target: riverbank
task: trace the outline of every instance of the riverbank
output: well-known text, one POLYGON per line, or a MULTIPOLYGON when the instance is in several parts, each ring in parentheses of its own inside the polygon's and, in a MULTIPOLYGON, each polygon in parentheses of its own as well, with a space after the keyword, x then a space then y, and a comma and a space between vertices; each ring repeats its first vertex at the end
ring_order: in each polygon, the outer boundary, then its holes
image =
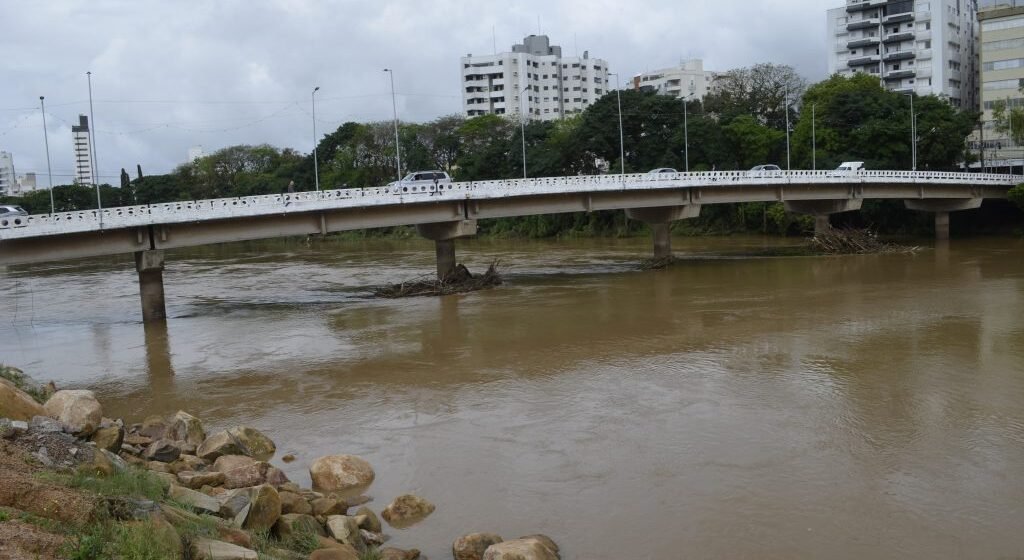
MULTIPOLYGON (((181 410, 169 417, 155 415, 135 424, 104 417, 102 406, 90 390, 62 390, 38 384, 15 368, 0 366, 0 558, 162 560, 418 560, 421 551, 385 546, 387 525, 398 531, 426 521, 436 506, 416 495, 403 493, 377 512, 365 492, 376 478, 371 465, 357 456, 340 454, 319 457, 308 466, 312 487, 299 486, 271 462, 278 452, 274 441, 250 426, 235 426, 208 434, 202 420, 181 410)), ((470 533, 453 540, 452 549, 455 560, 558 560, 558 546, 541 534, 507 541, 489 533, 470 533)), ((279 460, 289 464, 297 459, 286 453, 279 460)))

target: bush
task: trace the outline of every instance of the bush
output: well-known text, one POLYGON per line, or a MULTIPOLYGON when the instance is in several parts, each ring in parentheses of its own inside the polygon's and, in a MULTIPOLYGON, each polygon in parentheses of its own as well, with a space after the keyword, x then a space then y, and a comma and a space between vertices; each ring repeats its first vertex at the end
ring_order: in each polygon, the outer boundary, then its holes
POLYGON ((1008 195, 1008 199, 1012 202, 1019 208, 1024 211, 1024 184, 1021 184, 1014 187, 1009 190, 1008 195))

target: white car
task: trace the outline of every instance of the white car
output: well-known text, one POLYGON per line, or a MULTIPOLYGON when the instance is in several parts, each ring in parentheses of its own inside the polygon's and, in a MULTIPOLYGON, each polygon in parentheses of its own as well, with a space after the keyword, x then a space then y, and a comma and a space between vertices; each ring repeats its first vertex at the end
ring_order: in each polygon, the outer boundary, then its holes
POLYGON ((16 216, 26 216, 30 214, 21 207, 16 205, 0 205, 0 217, 6 218, 16 216))
POLYGON ((396 194, 419 193, 433 193, 452 188, 452 182, 450 176, 444 171, 419 171, 411 173, 406 176, 400 181, 392 182, 388 186, 393 187, 396 194))
POLYGON ((777 177, 782 176, 782 170, 778 165, 772 164, 764 164, 755 166, 748 171, 748 176, 759 177, 777 177))
POLYGON ((673 168, 662 167, 664 168, 657 168, 652 170, 647 173, 647 175, 675 174, 679 172, 673 168))

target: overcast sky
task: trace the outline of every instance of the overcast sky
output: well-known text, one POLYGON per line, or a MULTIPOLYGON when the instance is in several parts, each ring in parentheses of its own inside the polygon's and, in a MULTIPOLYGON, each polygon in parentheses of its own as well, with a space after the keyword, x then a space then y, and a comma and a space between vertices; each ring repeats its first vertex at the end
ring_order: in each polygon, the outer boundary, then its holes
POLYGON ((707 70, 724 70, 765 61, 793 65, 810 81, 823 79, 826 71, 825 10, 844 3, 840 0, 525 0, 513 2, 439 0, 0 0, 0 150, 13 152, 17 174, 35 170, 45 185, 46 163, 38 96, 45 95, 51 156, 56 184, 69 183, 73 160, 70 127, 80 113, 89 114, 86 71, 92 71, 97 153, 101 179, 116 185, 120 169, 141 164, 146 174, 166 173, 185 160, 190 146, 202 146, 207 153, 228 145, 268 143, 309 153, 312 144, 311 89, 317 85, 317 132, 324 133, 349 120, 364 121, 391 119, 390 85, 382 68, 394 68, 399 117, 419 122, 461 111, 459 58, 467 53, 482 54, 505 50, 539 28, 569 55, 586 50, 626 78, 644 70, 670 66, 685 58, 702 58, 707 70))

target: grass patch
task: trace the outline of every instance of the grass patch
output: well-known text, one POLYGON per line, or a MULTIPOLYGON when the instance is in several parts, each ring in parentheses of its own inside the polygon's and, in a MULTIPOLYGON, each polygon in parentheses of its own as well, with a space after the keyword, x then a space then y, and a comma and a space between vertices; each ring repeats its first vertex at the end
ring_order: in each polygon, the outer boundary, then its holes
POLYGON ((280 542, 283 548, 307 555, 320 548, 318 534, 307 528, 297 528, 286 538, 280 542))
POLYGON ((50 533, 63 534, 67 533, 67 527, 63 526, 58 522, 54 520, 32 514, 27 512, 19 515, 18 519, 23 522, 29 524, 34 525, 50 533))
POLYGON ((62 476, 57 475, 58 481, 71 488, 86 490, 105 497, 116 496, 128 496, 159 501, 165 499, 167 487, 164 481, 148 471, 130 466, 126 471, 106 477, 98 477, 83 473, 62 476))
POLYGON ((363 552, 359 556, 360 560, 382 560, 382 555, 380 551, 377 547, 369 547, 363 552))
POLYGON ((11 518, 9 513, 5 511, 0 511, 0 523, 9 521, 11 518))
POLYGON ((72 540, 63 551, 63 555, 70 560, 96 560, 116 558, 120 560, 172 560, 180 557, 180 551, 173 543, 179 544, 176 535, 171 535, 153 523, 143 522, 133 523, 98 523, 91 526, 84 532, 72 540))

